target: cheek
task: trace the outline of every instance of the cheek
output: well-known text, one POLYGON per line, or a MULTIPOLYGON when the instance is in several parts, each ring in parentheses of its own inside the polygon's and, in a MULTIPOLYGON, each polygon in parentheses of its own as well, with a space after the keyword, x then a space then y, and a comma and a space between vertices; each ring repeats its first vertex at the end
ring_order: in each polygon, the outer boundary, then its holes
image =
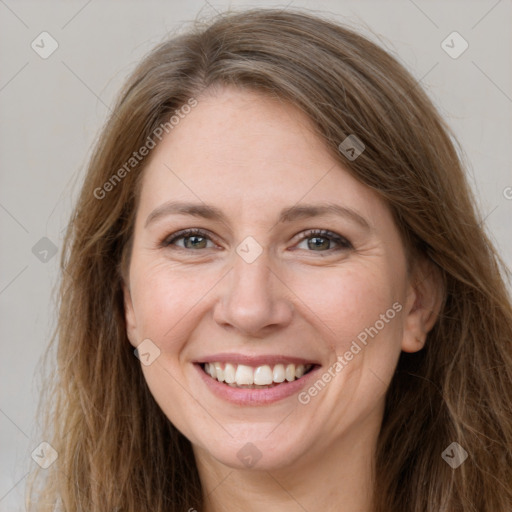
POLYGON ((309 322, 315 325, 321 343, 328 343, 332 356, 331 372, 336 376, 329 385, 331 391, 324 398, 346 413, 350 403, 366 404, 370 408, 384 392, 394 373, 400 351, 401 341, 401 302, 399 273, 380 259, 371 261, 359 262, 327 272, 323 269, 313 274, 307 272, 296 278, 297 295, 303 299, 307 307, 302 307, 303 315, 309 315, 309 322))
POLYGON ((167 261, 140 263, 140 272, 134 271, 132 286, 132 298, 136 315, 136 319, 139 333, 161 343, 169 344, 169 340, 179 338, 178 334, 194 315, 195 309, 201 300, 214 285, 215 281, 213 277, 195 272, 179 270, 167 261))
POLYGON ((311 322, 322 328, 328 339, 332 339, 337 353, 343 352, 358 335, 376 324, 379 331, 390 330, 389 327, 399 323, 390 321, 397 318, 396 312, 392 307, 394 303, 400 300, 397 284, 392 277, 397 275, 380 265, 362 264, 355 264, 333 269, 307 270, 294 278, 295 284, 291 286, 305 305, 304 312, 309 309, 311 322), (386 316, 384 323, 386 327, 382 326, 381 314, 386 316))
POLYGON ((159 359, 149 366, 142 366, 143 375, 152 396, 164 414, 181 433, 194 443, 200 443, 200 438, 197 434, 194 424, 208 425, 211 420, 204 408, 198 406, 193 394, 186 382, 182 369, 173 355, 163 352, 159 359))
MULTIPOLYGON (((195 440, 193 429, 190 428, 190 414, 194 414, 198 419, 202 412, 195 407, 187 383, 187 373, 181 359, 191 334, 198 322, 198 315, 201 309, 201 300, 214 285, 215 280, 204 275, 200 279, 197 273, 181 270, 167 261, 149 261, 143 262, 141 258, 134 262, 134 268, 131 275, 132 283, 132 298, 136 315, 137 329, 140 340, 149 338, 160 348, 160 354, 151 365, 141 367, 147 384, 153 397, 165 414, 179 430, 191 439, 195 440)), ((208 418, 200 418, 207 425, 208 418)))

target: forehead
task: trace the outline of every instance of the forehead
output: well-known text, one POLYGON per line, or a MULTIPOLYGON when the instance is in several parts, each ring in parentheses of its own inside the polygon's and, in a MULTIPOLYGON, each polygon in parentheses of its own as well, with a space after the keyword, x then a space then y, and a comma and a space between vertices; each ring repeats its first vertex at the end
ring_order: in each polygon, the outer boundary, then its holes
POLYGON ((144 210, 173 199, 215 202, 222 208, 232 208, 240 214, 247 212, 259 214, 303 201, 329 201, 359 208, 363 214, 369 214, 369 207, 385 208, 375 193, 353 178, 315 133, 313 125, 307 116, 290 103, 251 91, 227 88, 197 98, 198 103, 162 140, 152 153, 143 176, 140 207, 144 210))
MULTIPOLYGON (((330 164, 331 160, 327 155, 327 149, 319 138, 313 134, 313 127, 309 119, 295 107, 289 103, 256 92, 231 88, 225 88, 198 98, 198 105, 166 136, 155 150, 150 163, 159 158, 179 164, 186 162, 188 170, 192 172, 198 168, 204 173, 206 164, 215 167, 217 174, 226 168, 226 172, 234 169, 245 170, 259 168, 259 175, 266 175, 265 169, 274 169, 286 162, 299 167, 311 167, 316 160, 316 167, 330 164), (317 160, 322 154, 322 162, 317 160)), ((274 178, 280 177, 274 172, 274 178)))

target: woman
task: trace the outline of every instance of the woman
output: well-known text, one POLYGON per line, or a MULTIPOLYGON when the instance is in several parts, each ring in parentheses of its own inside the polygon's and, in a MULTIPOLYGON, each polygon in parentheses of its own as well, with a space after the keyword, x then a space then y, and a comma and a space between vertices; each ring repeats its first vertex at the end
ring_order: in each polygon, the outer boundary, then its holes
POLYGON ((500 260, 482 228, 448 129, 414 79, 387 53, 353 31, 299 11, 255 10, 225 16, 206 27, 165 42, 143 60, 126 84, 94 152, 66 240, 58 341, 58 372, 50 442, 60 456, 47 471, 48 480, 35 510, 51 510, 58 500, 65 511, 186 511, 276 510, 506 512, 512 508, 512 308, 500 270, 500 260))

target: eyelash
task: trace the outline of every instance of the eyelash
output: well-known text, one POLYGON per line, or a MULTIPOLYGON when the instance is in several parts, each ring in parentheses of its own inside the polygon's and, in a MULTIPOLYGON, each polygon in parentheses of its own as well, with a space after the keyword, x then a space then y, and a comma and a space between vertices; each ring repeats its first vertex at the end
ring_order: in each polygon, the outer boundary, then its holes
MULTIPOLYGON (((318 237, 319 238, 327 238, 339 245, 338 249, 329 249, 325 251, 317 251, 320 252, 330 252, 353 249, 351 242, 347 239, 331 231, 322 229, 309 229, 303 233, 303 235, 297 243, 299 243, 310 238, 318 237)), ((161 243, 161 247, 168 247, 173 244, 178 240, 182 238, 187 238, 193 236, 199 236, 211 241, 213 241, 207 232, 201 229, 194 228, 182 230, 177 232, 164 239, 161 243)), ((180 247, 178 248, 188 250, 188 248, 180 247)), ((318 252, 316 251, 307 251, 310 252, 318 252)))

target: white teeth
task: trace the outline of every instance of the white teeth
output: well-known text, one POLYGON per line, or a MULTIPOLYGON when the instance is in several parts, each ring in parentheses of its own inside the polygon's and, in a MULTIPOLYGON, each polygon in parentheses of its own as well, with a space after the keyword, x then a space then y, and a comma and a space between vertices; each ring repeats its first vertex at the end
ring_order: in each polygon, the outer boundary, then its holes
POLYGON ((302 377, 307 372, 311 369, 313 365, 277 364, 272 368, 270 365, 263 365, 255 368, 246 365, 216 362, 214 363, 205 363, 204 368, 205 372, 218 381, 228 384, 233 387, 253 387, 255 388, 259 386, 266 387, 286 381, 291 382, 302 377))
POLYGON ((243 365, 238 365, 235 376, 235 381, 237 385, 252 385, 254 382, 254 372, 252 367, 243 365))
POLYGON ((286 366, 285 374, 286 378, 286 380, 290 382, 291 381, 295 380, 295 366, 294 364, 290 364, 286 366))
POLYGON ((261 385, 270 385, 273 380, 273 374, 272 370, 269 365, 265 365, 256 368, 254 372, 254 384, 261 385))
POLYGON ((283 364, 278 364, 274 366, 273 373, 273 381, 277 383, 281 383, 284 382, 285 378, 285 369, 283 364))
POLYGON ((215 378, 220 382, 223 382, 224 380, 224 371, 222 367, 221 363, 214 363, 214 370, 216 374, 216 377, 213 376, 211 372, 210 375, 215 378))
POLYGON ((297 378, 297 379, 303 376, 305 372, 305 368, 304 365, 297 365, 295 369, 295 378, 297 378))
POLYGON ((224 376, 225 382, 230 384, 235 382, 235 373, 236 369, 235 368, 232 364, 228 363, 226 363, 224 369, 224 376))

